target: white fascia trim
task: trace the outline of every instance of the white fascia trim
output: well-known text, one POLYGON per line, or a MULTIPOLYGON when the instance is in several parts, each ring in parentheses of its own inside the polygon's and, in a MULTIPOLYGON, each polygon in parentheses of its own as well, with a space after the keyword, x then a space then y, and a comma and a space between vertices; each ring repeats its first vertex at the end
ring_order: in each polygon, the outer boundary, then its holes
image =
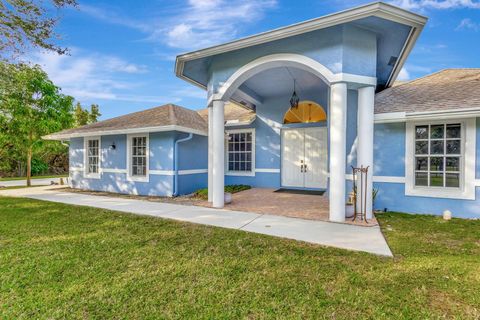
POLYGON ((480 108, 468 108, 464 109, 459 109, 441 110, 435 111, 413 112, 409 113, 403 112, 399 112, 385 113, 375 114, 375 123, 390 123, 411 121, 448 120, 452 119, 452 120, 469 118, 473 118, 480 117, 480 108))
POLYGON ((419 122, 407 122, 406 126, 405 169, 406 182, 405 183, 405 195, 410 196, 456 199, 471 200, 475 200, 475 191, 476 181, 475 177, 476 151, 476 119, 472 118, 459 120, 462 124, 462 147, 464 151, 462 164, 463 166, 463 172, 460 179, 462 186, 458 188, 415 187, 414 182, 414 129, 416 125, 426 124, 445 123, 445 121, 437 118, 436 121, 431 120, 427 122, 423 121, 419 122))
POLYGON ((125 129, 105 130, 101 130, 93 132, 81 132, 69 134, 53 134, 42 137, 42 139, 49 140, 68 140, 72 138, 84 137, 99 136, 111 135, 124 134, 137 134, 159 132, 176 131, 195 134, 207 137, 208 133, 203 131, 175 125, 169 125, 167 126, 146 127, 140 128, 129 128, 125 129))
POLYGON ((375 114, 374 117, 374 123, 388 123, 405 122, 406 114, 405 112, 395 112, 393 113, 385 113, 375 114))
POLYGON ((91 137, 84 138, 83 142, 84 146, 84 156, 83 169, 84 167, 83 174, 84 178, 95 179, 99 179, 101 178, 102 166, 103 159, 102 154, 103 154, 101 146, 101 137, 99 136, 89 136, 91 137), (98 172, 96 173, 87 173, 88 163, 88 141, 92 141, 93 140, 98 140, 98 172))
POLYGON ((149 133, 140 134, 136 133, 137 134, 127 134, 127 157, 126 162, 127 166, 126 173, 126 180, 136 182, 144 182, 148 183, 150 174, 149 165, 150 156, 149 133), (146 137, 146 176, 131 176, 131 169, 132 145, 132 137, 146 137))
POLYGON ((83 172, 84 168, 82 167, 70 167, 69 170, 69 172, 83 172))
POLYGON ((455 109, 434 111, 422 112, 415 112, 406 114, 406 120, 408 121, 413 120, 417 121, 418 120, 444 120, 455 119, 474 118, 480 116, 480 108, 468 108, 464 109, 455 109))

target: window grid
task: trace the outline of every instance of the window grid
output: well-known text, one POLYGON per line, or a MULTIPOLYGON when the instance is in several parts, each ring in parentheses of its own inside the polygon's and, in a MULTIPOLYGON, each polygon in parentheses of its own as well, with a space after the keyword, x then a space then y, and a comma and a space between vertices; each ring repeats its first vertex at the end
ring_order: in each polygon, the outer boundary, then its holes
POLYGON ((460 188, 462 160, 462 125, 459 123, 445 123, 441 124, 419 125, 415 126, 415 185, 422 187, 437 187, 460 188))
POLYGON ((99 140, 88 140, 87 145, 87 173, 90 174, 98 174, 99 172, 99 140))
POLYGON ((147 146, 146 137, 132 137, 132 157, 131 176, 146 176, 147 166, 147 146))
POLYGON ((228 171, 233 172, 252 172, 253 153, 253 149, 252 132, 240 132, 236 133, 228 133, 228 171))

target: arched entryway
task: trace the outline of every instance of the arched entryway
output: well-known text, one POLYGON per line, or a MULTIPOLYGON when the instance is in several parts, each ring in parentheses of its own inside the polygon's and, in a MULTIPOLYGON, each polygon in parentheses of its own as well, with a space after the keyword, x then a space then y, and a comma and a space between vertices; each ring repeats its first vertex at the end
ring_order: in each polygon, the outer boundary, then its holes
POLYGON ((292 107, 285 113, 284 120, 284 124, 297 124, 296 126, 283 128, 281 139, 282 143, 281 148, 282 157, 281 174, 281 179, 282 187, 289 188, 316 189, 327 189, 327 165, 328 161, 327 138, 327 127, 319 125, 311 126, 298 126, 298 124, 306 124, 321 123, 327 121, 327 115, 323 108, 318 104, 312 101, 301 101, 296 107, 292 107))

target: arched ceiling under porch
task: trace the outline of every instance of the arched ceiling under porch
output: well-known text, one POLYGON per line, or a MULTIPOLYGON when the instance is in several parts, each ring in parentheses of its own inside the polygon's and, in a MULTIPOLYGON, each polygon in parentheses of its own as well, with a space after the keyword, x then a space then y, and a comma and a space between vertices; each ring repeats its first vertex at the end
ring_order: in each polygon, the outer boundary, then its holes
POLYGON ((235 92, 230 99, 241 104, 252 107, 261 104, 267 99, 278 97, 290 96, 293 92, 295 80, 296 91, 301 100, 310 99, 316 95, 322 94, 325 95, 328 93, 328 86, 325 82, 315 75, 307 71, 292 67, 278 67, 263 71, 246 80, 235 92))

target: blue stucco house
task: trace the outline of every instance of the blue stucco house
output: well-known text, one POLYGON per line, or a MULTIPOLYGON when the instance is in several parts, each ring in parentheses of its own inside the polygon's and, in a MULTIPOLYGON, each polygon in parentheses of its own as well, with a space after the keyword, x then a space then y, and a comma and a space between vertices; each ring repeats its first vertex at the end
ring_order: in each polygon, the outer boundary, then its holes
MULTIPOLYGON (((304 190, 325 190, 329 200, 330 221, 345 221, 346 198, 352 187, 352 166, 369 168, 367 183, 358 190, 370 195, 374 187, 379 190, 375 203, 375 208, 417 213, 440 214, 447 209, 462 217, 480 217, 480 163, 476 138, 480 131, 480 69, 450 69, 397 86, 395 80, 427 21, 426 17, 380 2, 366 5, 213 47, 177 56, 175 67, 177 76, 206 90, 207 104, 205 110, 195 111, 172 105, 166 105, 50 135, 49 139, 68 140, 70 144, 70 183, 74 188, 146 195, 169 196, 187 194, 204 187, 209 187, 209 200, 215 208, 224 207, 224 184, 247 184, 259 188, 284 188, 304 190)), ((367 196, 367 218, 372 216, 372 198, 367 196)))

